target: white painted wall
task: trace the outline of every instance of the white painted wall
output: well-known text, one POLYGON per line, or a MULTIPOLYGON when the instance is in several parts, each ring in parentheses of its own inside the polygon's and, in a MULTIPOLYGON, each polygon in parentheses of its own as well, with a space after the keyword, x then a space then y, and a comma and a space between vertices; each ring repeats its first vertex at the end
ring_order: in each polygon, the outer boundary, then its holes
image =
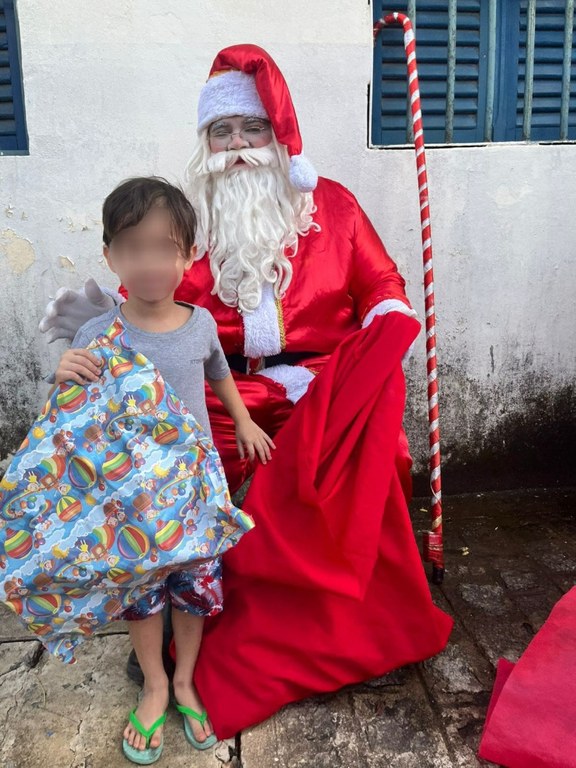
MULTIPOLYGON (((34 416, 47 389, 38 379, 50 372, 62 347, 48 348, 36 328, 46 302, 60 285, 80 286, 89 274, 112 287, 116 284, 100 259, 100 209, 103 198, 125 176, 153 173, 180 180, 194 140, 196 100, 216 51, 230 43, 251 42, 264 46, 279 63, 291 88, 301 124, 305 150, 320 172, 347 185, 360 199, 408 281, 408 294, 423 315, 418 203, 413 151, 367 148, 367 88, 371 75, 371 8, 355 0, 334 3, 327 0, 241 0, 97 0, 18 0, 30 156, 0 156, 0 384, 0 455, 14 446, 13 423, 20 428, 34 416)), ((573 304, 576 279, 572 265, 576 226, 574 211, 575 145, 498 145, 427 150, 431 197, 445 450, 454 462, 472 460, 480 448, 500 450, 502 427, 531 413, 554 414, 567 396, 574 403, 575 354, 573 304)), ((418 467, 425 461, 426 445, 424 355, 422 338, 408 370, 410 392, 407 425, 418 467)))

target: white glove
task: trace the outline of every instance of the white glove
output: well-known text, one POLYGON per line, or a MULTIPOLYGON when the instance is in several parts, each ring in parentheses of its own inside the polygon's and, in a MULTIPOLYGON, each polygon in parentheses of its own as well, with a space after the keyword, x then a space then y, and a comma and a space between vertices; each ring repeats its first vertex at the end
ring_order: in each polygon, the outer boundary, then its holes
POLYGON ((47 334, 47 339, 49 343, 62 338, 72 341, 78 329, 90 319, 103 314, 110 309, 124 301, 120 295, 106 289, 101 289, 93 278, 89 278, 85 283, 84 288, 78 291, 61 287, 57 292, 53 301, 50 301, 46 307, 45 314, 39 324, 39 330, 47 334))

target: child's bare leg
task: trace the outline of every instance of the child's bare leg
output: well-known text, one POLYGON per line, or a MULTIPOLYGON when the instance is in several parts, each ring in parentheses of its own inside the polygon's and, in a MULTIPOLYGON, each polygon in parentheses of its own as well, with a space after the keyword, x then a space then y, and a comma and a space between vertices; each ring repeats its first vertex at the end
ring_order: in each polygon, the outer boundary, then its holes
MULTIPOLYGON (((130 638, 144 676, 143 695, 136 711, 136 716, 145 728, 150 728, 155 721, 162 715, 168 706, 169 696, 169 682, 164 669, 162 656, 163 618, 161 611, 145 619, 129 621, 129 630, 130 638)), ((129 723, 124 732, 124 736, 130 745, 141 750, 146 749, 146 739, 129 723)), ((162 726, 155 731, 149 743, 152 748, 160 745, 162 734, 162 726)))
MULTIPOLYGON (((173 681, 174 694, 178 703, 194 710, 199 714, 203 713, 204 707, 192 682, 192 678, 202 638, 204 617, 195 615, 173 608, 172 615, 173 636, 176 648, 176 663, 173 681)), ((188 718, 196 739, 201 742, 213 733, 208 719, 203 725, 193 718, 188 718)))

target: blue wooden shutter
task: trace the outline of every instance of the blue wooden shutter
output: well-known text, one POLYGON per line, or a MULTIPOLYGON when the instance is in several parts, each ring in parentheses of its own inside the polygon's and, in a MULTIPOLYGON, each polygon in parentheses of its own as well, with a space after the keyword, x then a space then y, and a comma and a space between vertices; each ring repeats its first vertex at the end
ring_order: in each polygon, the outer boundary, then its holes
MULTIPOLYGON (((560 140, 560 125, 565 15, 565 0, 539 0, 536 6, 536 20, 532 116, 530 140, 560 140)), ((524 104, 526 52, 527 0, 520 0, 519 60, 518 81, 518 97, 516 105, 515 136, 517 140, 522 139, 523 108, 524 104)), ((572 64, 572 70, 569 110, 569 124, 568 138, 576 139, 576 67, 572 64)), ((573 43, 572 52, 572 63, 575 59, 575 47, 573 43)))
MULTIPOLYGON (((530 130, 525 137, 523 128, 526 79, 528 0, 501 1, 498 5, 495 50, 494 104, 492 126, 485 126, 487 84, 488 0, 457 0, 456 66, 453 141, 458 143, 481 141, 490 136, 495 141, 517 141, 527 137, 533 141, 557 141, 563 138, 576 139, 576 31, 573 37, 567 136, 560 133, 566 0, 537 0, 533 72, 533 91, 530 130)), ((425 136, 428 143, 446 142, 445 130, 448 22, 448 0, 416 0, 416 36, 425 136)), ((395 25, 379 34, 375 51, 372 138, 373 143, 396 144, 410 141, 410 131, 406 129, 406 74, 401 29, 395 25)), ((375 19, 390 11, 386 0, 377 0, 374 7, 375 19)), ((406 0, 392 4, 394 10, 406 11, 406 0)))
MULTIPOLYGON (((488 36, 487 5, 479 0, 459 0, 457 15, 456 58, 453 141, 458 143, 483 141, 485 133, 486 68, 488 36)), ((417 3, 416 24, 416 49, 426 143, 445 143, 447 75, 447 47, 448 13, 446 0, 431 0, 417 3)), ((407 77, 402 27, 395 25, 384 29, 378 36, 374 58, 372 140, 374 144, 401 144, 411 140, 407 129, 407 77)), ((374 2, 374 20, 392 10, 406 12, 407 1, 389 3, 384 0, 374 2)))
MULTIPOLYGON (((565 0, 538 0, 536 6, 533 75, 533 94, 531 118, 530 141, 560 140, 561 104, 564 48, 565 0)), ((518 141, 523 139, 524 102, 526 87, 527 36, 528 18, 527 0, 512 3, 506 3, 499 14, 497 94, 493 132, 493 141, 518 141)), ((572 65, 568 139, 576 139, 576 68, 572 65)), ((572 62, 575 48, 573 44, 572 51, 572 62)))
POLYGON ((24 106, 20 62, 20 53, 17 23, 14 5, 14 0, 0 0, 0 151, 15 152, 26 152, 28 148, 27 134, 25 124, 24 106))

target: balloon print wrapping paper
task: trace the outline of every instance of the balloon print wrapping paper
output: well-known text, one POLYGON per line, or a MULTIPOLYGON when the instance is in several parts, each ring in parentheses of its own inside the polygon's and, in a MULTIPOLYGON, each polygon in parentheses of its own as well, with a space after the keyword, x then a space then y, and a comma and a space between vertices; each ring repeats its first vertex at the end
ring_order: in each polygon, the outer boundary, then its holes
POLYGON ((49 651, 65 662, 74 662, 74 646, 101 626, 121 617, 124 611, 173 570, 223 554, 255 525, 250 517, 232 504, 220 458, 210 438, 149 360, 132 348, 120 318, 88 346, 103 362, 99 381, 82 386, 69 382, 61 383, 39 415, 0 483, 0 597, 40 639, 49 651))

